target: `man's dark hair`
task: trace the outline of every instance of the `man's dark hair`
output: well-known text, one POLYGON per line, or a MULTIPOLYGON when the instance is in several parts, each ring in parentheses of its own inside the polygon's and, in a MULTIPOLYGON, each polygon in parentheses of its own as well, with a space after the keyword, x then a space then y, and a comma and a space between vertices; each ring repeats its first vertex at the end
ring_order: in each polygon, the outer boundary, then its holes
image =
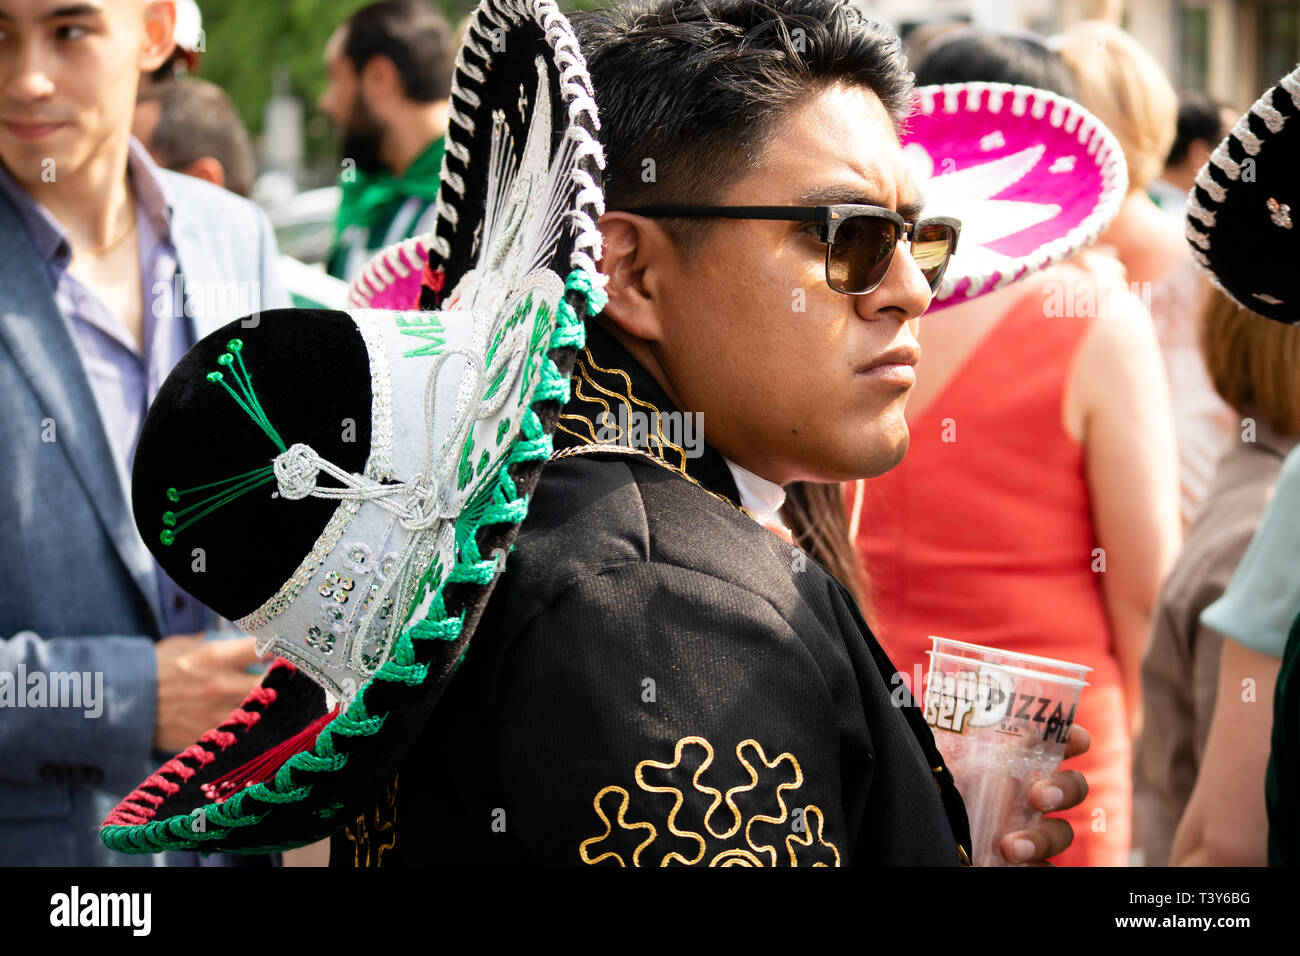
POLYGON ((451 47, 451 32, 447 19, 422 0, 380 0, 360 9, 344 22, 345 39, 343 51, 359 74, 374 56, 383 55, 393 63, 402 81, 406 95, 412 100, 424 103, 447 99, 449 95, 454 53, 451 47))
POLYGON ((1060 56, 1049 48, 1041 37, 1030 34, 1004 34, 970 27, 945 34, 927 49, 925 56, 915 71, 917 86, 964 82, 1004 83, 1031 86, 1073 99, 1077 98, 1072 74, 1060 56))
MULTIPOLYGON (((897 124, 909 112, 912 83, 896 34, 864 18, 855 5, 839 0, 634 0, 611 9, 575 14, 572 18, 597 95, 606 161, 605 197, 610 210, 651 203, 713 203, 732 183, 758 167, 775 126, 812 95, 836 84, 863 86, 875 93, 897 124)), ((709 220, 661 220, 686 254, 698 247, 709 229, 709 220)))
POLYGON ((1218 145, 1226 136, 1221 114, 1221 105, 1206 93, 1196 90, 1186 90, 1179 93, 1179 103, 1176 136, 1166 161, 1166 168, 1180 165, 1187 157, 1192 143, 1198 140, 1207 142, 1212 148, 1218 145))
POLYGON ((181 172, 200 157, 216 158, 224 168, 226 189, 246 198, 251 195, 256 174, 256 164, 248 132, 237 110, 224 90, 210 82, 192 77, 183 77, 141 88, 138 103, 156 101, 160 103, 160 116, 148 146, 164 167, 181 172))

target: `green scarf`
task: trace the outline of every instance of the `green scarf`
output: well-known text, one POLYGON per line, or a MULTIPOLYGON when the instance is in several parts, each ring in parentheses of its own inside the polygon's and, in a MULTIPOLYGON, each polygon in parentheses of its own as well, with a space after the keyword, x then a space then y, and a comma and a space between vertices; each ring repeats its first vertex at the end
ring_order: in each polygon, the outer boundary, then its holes
POLYGON ((368 174, 354 169, 341 178, 342 195, 336 222, 336 243, 345 230, 352 226, 361 226, 371 235, 377 229, 384 230, 405 201, 414 196, 431 202, 437 199, 442 161, 445 151, 445 137, 436 140, 420 154, 401 177, 395 177, 387 172, 368 174))

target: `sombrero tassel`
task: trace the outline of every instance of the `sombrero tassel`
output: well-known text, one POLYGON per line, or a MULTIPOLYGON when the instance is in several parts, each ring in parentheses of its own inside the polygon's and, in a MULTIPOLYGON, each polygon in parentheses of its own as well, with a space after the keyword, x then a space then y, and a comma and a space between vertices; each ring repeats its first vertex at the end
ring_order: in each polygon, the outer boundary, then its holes
POLYGON ((297 734, 223 776, 202 786, 202 791, 207 798, 218 803, 223 802, 236 792, 256 784, 268 782, 289 758, 312 747, 324 727, 339 714, 338 706, 314 721, 297 734))

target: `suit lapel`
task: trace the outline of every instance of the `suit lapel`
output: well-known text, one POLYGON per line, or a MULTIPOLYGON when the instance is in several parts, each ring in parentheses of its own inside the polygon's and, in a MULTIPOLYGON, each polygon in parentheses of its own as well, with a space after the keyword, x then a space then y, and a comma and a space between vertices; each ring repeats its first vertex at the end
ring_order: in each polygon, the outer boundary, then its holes
POLYGON ((152 557, 137 533, 129 506, 128 489, 123 488, 95 398, 75 344, 70 323, 59 310, 44 266, 32 246, 27 230, 8 200, 0 196, 0 265, 5 279, 0 283, 0 337, 37 397, 45 417, 53 420, 55 442, 66 454, 116 551, 153 612, 155 623, 161 621, 158 586, 152 557))
MULTIPOLYGON (((171 240, 177 256, 177 272, 191 292, 197 293, 216 288, 215 283, 223 280, 217 271, 211 250, 187 215, 184 206, 173 202, 174 194, 164 176, 160 175, 160 184, 171 208, 171 240)), ((225 314, 211 314, 209 307, 214 301, 220 301, 228 297, 196 293, 189 299, 196 342, 240 316, 225 314)), ((186 306, 183 289, 182 296, 177 305, 183 310, 186 306)), ((232 277, 226 276, 224 280, 229 285, 232 277)))

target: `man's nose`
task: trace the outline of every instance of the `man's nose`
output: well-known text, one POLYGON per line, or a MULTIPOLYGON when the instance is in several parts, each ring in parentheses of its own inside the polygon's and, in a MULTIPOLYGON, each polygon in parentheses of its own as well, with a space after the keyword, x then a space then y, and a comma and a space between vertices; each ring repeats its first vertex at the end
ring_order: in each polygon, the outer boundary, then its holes
POLYGON ((855 296, 855 305, 860 316, 866 319, 882 318, 885 311, 906 322, 923 314, 931 304, 932 294, 927 280, 911 253, 911 243, 900 241, 896 246, 886 277, 875 291, 867 295, 855 296))
POLYGON ((47 61, 35 43, 19 46, 18 54, 7 69, 1 64, 0 69, 5 74, 1 88, 6 98, 16 102, 27 103, 38 101, 53 94, 55 86, 47 61))

